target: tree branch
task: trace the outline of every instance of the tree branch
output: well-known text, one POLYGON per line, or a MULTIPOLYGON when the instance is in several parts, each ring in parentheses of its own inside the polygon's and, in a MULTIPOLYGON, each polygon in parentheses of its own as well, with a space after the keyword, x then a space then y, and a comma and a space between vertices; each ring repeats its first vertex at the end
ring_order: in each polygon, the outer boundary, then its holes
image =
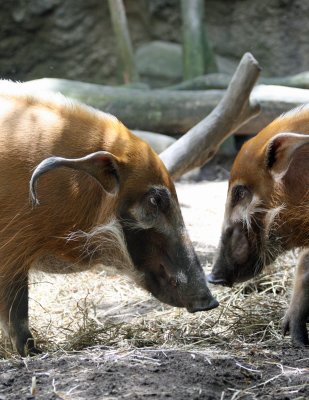
POLYGON ((260 112, 260 107, 258 103, 249 101, 250 94, 260 73, 260 68, 257 62, 250 53, 246 53, 243 57, 229 85, 225 94, 219 103, 211 113, 204 119, 192 128, 174 144, 159 155, 165 164, 171 175, 175 179, 194 168, 205 164, 216 152, 219 146, 228 136, 234 132, 244 123, 260 112))

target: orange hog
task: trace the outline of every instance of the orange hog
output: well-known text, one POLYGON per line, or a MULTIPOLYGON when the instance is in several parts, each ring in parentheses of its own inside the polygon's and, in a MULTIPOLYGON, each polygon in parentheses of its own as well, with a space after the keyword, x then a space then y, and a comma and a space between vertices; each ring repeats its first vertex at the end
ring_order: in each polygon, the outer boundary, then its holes
POLYGON ((271 264, 279 255, 288 250, 296 248, 304 249, 298 264, 292 300, 283 322, 284 335, 289 329, 293 342, 303 345, 309 344, 306 324, 309 313, 309 152, 309 105, 293 110, 279 117, 248 142, 244 144, 235 160, 231 171, 221 240, 218 255, 211 274, 208 278, 209 282, 230 286, 237 282, 245 281, 259 274, 265 266, 271 264))
POLYGON ((59 95, 41 95, 30 93, 19 84, 4 81, 0 83, 0 311, 1 325, 21 355, 38 352, 28 325, 28 273, 31 268, 39 268, 51 272, 66 273, 89 269, 97 263, 114 266, 118 271, 131 276, 137 283, 163 302, 178 307, 185 307, 191 312, 210 309, 219 305, 208 289, 204 273, 185 228, 173 182, 161 160, 147 144, 133 135, 117 118, 89 107, 70 101, 59 95), (32 203, 29 196, 29 180, 32 203))

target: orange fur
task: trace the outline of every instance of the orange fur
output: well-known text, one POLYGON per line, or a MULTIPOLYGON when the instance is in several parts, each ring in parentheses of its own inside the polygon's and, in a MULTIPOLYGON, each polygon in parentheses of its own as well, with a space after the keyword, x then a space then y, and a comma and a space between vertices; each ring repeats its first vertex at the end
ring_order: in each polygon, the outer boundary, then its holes
MULTIPOLYGON (((309 137, 309 106, 307 105, 291 111, 275 120, 252 139, 245 143, 238 155, 232 168, 229 186, 229 197, 236 185, 245 185, 258 200, 261 209, 252 218, 257 220, 254 239, 258 249, 256 259, 266 264, 272 261, 282 252, 298 247, 305 249, 299 260, 291 303, 283 322, 283 333, 290 331, 293 342, 303 345, 309 345, 306 323, 309 316, 309 177, 309 137)), ((236 213, 227 201, 226 226, 230 223, 230 213, 236 213)), ((251 238, 246 243, 254 242, 251 238)), ((254 272, 246 276, 254 276, 254 272)), ((254 258, 250 253, 250 259, 254 258)))
MULTIPOLYGON (((146 143, 133 135, 122 123, 112 116, 75 102, 68 101, 60 95, 28 94, 20 84, 4 81, 0 84, 0 317, 7 325, 7 297, 12 287, 26 275, 32 264, 52 255, 66 263, 88 265, 104 260, 104 250, 107 258, 117 257, 117 246, 107 248, 98 253, 96 248, 97 238, 93 237, 93 243, 83 234, 75 236, 74 240, 67 240, 73 232, 88 232, 99 226, 106 224, 122 209, 124 201, 133 201, 143 194, 150 185, 165 185, 175 197, 176 192, 168 173, 159 158, 146 143), (107 195, 94 179, 85 173, 62 168, 47 174, 38 183, 38 195, 41 200, 40 207, 32 207, 29 196, 29 182, 33 169, 44 159, 53 155, 69 158, 78 158, 101 150, 108 151, 117 157, 119 164, 120 187, 118 196, 107 195)), ((111 243, 109 231, 105 237, 111 243)), ((105 236, 101 230, 98 234, 105 236)))
POLYGON ((278 227, 278 234, 286 240, 288 248, 309 246, 309 175, 308 171, 309 165, 309 145, 304 146, 296 151, 293 158, 288 171, 280 182, 276 182, 266 166, 266 152, 267 146, 270 140, 279 133, 284 132, 291 132, 309 135, 309 106, 303 106, 277 118, 257 135, 249 141, 245 143, 236 159, 232 168, 230 180, 230 187, 240 182, 251 188, 258 197, 265 210, 273 209, 277 207, 284 206, 276 218, 276 223, 278 227))

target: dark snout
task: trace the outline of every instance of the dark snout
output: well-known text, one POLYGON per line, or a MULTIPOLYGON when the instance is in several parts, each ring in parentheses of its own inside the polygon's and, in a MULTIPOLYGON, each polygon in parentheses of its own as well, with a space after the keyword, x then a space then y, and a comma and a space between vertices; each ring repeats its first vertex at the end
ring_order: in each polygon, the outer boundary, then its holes
MULTIPOLYGON (((162 302, 172 306, 185 308, 190 312, 204 311, 213 309, 219 305, 217 301, 212 295, 207 285, 207 279, 184 226, 179 208, 177 212, 172 213, 169 224, 165 220, 165 227, 144 229, 131 229, 134 219, 130 225, 124 223, 123 228, 129 253, 136 268, 141 273, 138 283, 145 289, 162 302)), ((127 222, 132 217, 126 215, 127 222)))
POLYGON ((207 281, 212 284, 225 286, 232 287, 235 280, 235 269, 232 260, 223 253, 225 249, 221 246, 218 255, 217 253, 217 258, 213 266, 211 273, 207 277, 207 281))
POLYGON ((155 272, 145 274, 145 288, 153 294, 158 299, 164 303, 177 307, 184 307, 191 313, 210 310, 217 307, 219 304, 217 300, 213 297, 207 285, 207 279, 197 259, 196 260, 194 265, 186 264, 172 264, 164 258, 165 263, 160 265, 160 270, 155 272))
POLYGON ((225 278, 212 272, 212 273, 207 276, 207 281, 212 284, 217 285, 225 286, 230 287, 234 286, 233 285, 233 282, 229 281, 225 278))
POLYGON ((198 298, 194 299, 193 300, 192 302, 188 301, 188 303, 186 307, 188 312, 193 313, 201 311, 206 311, 210 310, 219 306, 219 303, 211 294, 209 290, 209 294, 203 297, 198 298))
POLYGON ((172 300, 178 302, 177 306, 184 307, 191 313, 202 311, 210 310, 217 307, 219 304, 217 300, 213 297, 207 285, 207 280, 204 272, 190 240, 186 236, 179 239, 178 245, 170 247, 168 256, 163 258, 164 267, 167 277, 172 276, 172 281, 176 283, 173 289, 169 291, 172 300), (182 250, 179 247, 179 243, 183 244, 182 250))
POLYGON ((241 268, 235 261, 231 255, 224 246, 222 246, 222 243, 218 253, 211 272, 207 277, 207 281, 212 284, 217 285, 228 287, 232 287, 234 283, 242 281, 240 274, 243 270, 243 273, 246 272, 246 268, 241 268))
POLYGON ((213 309, 219 305, 217 301, 212 295, 207 285, 207 280, 191 242, 185 231, 173 237, 168 237, 152 229, 131 231, 124 227, 129 252, 136 267, 142 274, 142 279, 138 282, 141 286, 162 302, 172 306, 185 308, 190 312, 204 311, 213 309))
POLYGON ((261 263, 260 251, 258 247, 258 242, 253 234, 249 237, 247 230, 240 224, 236 224, 231 226, 222 233, 221 240, 218 253, 210 275, 208 275, 208 282, 217 285, 232 287, 234 283, 238 283, 243 282, 252 278, 261 272, 263 266, 261 263))

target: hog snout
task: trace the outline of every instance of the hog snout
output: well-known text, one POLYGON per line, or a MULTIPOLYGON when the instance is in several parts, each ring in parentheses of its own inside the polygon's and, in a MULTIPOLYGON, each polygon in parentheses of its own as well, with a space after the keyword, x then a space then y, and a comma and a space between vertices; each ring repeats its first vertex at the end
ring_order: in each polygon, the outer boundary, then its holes
POLYGON ((195 279, 189 280, 188 284, 184 286, 179 288, 181 298, 187 310, 191 313, 202 311, 210 310, 219 306, 218 302, 213 296, 207 285, 207 280, 203 270, 201 269, 195 277, 195 279))
POLYGON ((213 297, 207 285, 207 280, 202 267, 198 268, 196 275, 182 272, 175 271, 175 274, 171 273, 169 268, 164 268, 161 264, 161 288, 164 284, 164 281, 168 282, 169 288, 168 292, 170 297, 168 303, 185 308, 192 313, 199 311, 211 310, 219 305, 218 301, 213 297))
POLYGON ((229 281, 225 278, 218 276, 217 277, 215 273, 208 274, 207 281, 212 284, 224 286, 231 287, 233 286, 233 283, 229 281))
POLYGON ((210 295, 211 296, 207 295, 200 298, 197 298, 192 301, 189 301, 188 305, 186 307, 187 311, 191 313, 194 313, 200 311, 205 311, 210 310, 219 306, 219 302, 214 298, 210 295))
POLYGON ((249 235, 247 229, 242 224, 238 223, 225 228, 222 234, 218 252, 211 273, 208 277, 208 282, 214 284, 232 287, 234 283, 242 282, 253 277, 259 273, 261 269, 261 263, 257 240, 249 235))
POLYGON ((217 259, 214 264, 211 272, 207 277, 207 281, 212 284, 225 286, 230 287, 232 287, 234 282, 235 282, 235 272, 234 268, 231 268, 231 266, 229 262, 225 262, 225 257, 222 256, 222 250, 218 255, 217 259))

